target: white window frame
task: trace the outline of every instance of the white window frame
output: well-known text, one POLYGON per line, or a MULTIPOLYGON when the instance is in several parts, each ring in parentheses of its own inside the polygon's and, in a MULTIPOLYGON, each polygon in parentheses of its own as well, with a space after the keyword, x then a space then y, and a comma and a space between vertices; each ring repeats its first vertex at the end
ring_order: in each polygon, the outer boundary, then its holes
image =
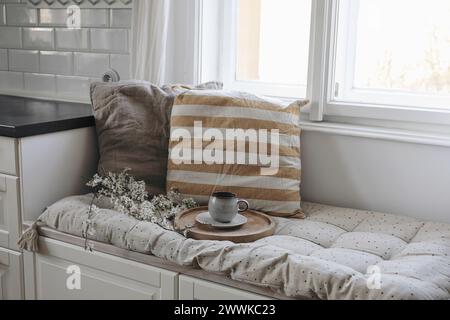
POLYGON ((345 70, 336 74, 335 81, 335 91, 340 90, 340 97, 335 97, 333 101, 362 101, 379 105, 412 106, 420 107, 422 105, 427 105, 427 108, 437 109, 441 109, 445 108, 445 103, 449 102, 450 95, 428 95, 424 93, 419 93, 409 92, 405 90, 378 89, 359 87, 353 87, 355 72, 357 39, 357 16, 360 3, 360 0, 354 0, 339 4, 340 14, 339 28, 345 36, 341 38, 339 44, 344 53, 341 61, 336 61, 336 67, 341 66, 345 66, 345 70))
MULTIPOLYGON (((348 101, 339 101, 335 99, 335 75, 339 5, 340 0, 312 0, 311 29, 308 80, 307 88, 302 89, 306 96, 311 101, 310 108, 306 110, 310 121, 317 122, 340 122, 360 124, 364 122, 383 127, 412 128, 435 126, 441 128, 450 124, 450 111, 439 108, 410 106, 390 104, 352 102, 348 101)), ((221 79, 226 89, 236 89, 285 98, 299 97, 298 88, 292 87, 241 81, 235 81, 236 43, 236 30, 230 30, 230 26, 236 29, 236 16, 232 13, 236 12, 236 0, 206 0, 210 6, 213 1, 217 3, 216 13, 219 12, 218 18, 221 30, 216 36, 222 38, 218 60, 208 64, 217 68, 216 79, 221 79)), ((209 48, 207 43, 200 43, 204 51, 209 48)), ((211 57, 199 57, 200 64, 211 57)), ((211 78, 200 77, 202 81, 215 80, 211 78)), ((209 26, 205 25, 198 28, 205 30, 209 26)), ((208 11, 200 13, 203 15, 211 13, 208 11)), ((360 94, 368 94, 361 90, 360 94)), ((206 64, 202 69, 209 68, 206 64)))
MULTIPOLYGON (((315 6, 312 14, 315 22, 315 28, 311 35, 312 53, 309 59, 314 61, 310 64, 310 71, 313 80, 307 83, 312 86, 309 97, 313 103, 311 107, 310 117, 311 121, 321 121, 336 117, 351 123, 353 119, 363 119, 378 120, 380 125, 385 125, 386 121, 391 122, 406 122, 443 125, 450 125, 450 110, 441 108, 409 106, 392 104, 390 98, 397 95, 397 99, 406 99, 423 98, 425 95, 398 93, 389 92, 391 96, 385 100, 385 104, 379 103, 366 103, 346 101, 339 101, 335 99, 335 71, 337 51, 337 40, 339 5, 340 0, 314 0, 315 6), (316 78, 324 78, 314 81, 314 75, 320 75, 316 78)), ((371 101, 369 94, 375 94, 375 90, 369 90, 358 89, 355 93, 360 95, 359 99, 371 101)), ((356 91, 352 88, 340 88, 341 90, 356 91)), ((348 60, 354 58, 354 55, 347 55, 348 60)), ((350 67, 348 71, 353 77, 353 71, 350 67)), ((443 104, 441 99, 437 104, 443 104)), ((380 96, 377 96, 379 102, 380 96)))
POLYGON ((249 92, 254 92, 262 95, 279 97, 284 98, 305 98, 307 93, 307 86, 272 83, 256 81, 244 81, 236 79, 237 47, 237 18, 238 6, 236 0, 227 0, 223 2, 223 37, 224 41, 223 48, 226 48, 223 53, 222 73, 223 77, 224 88, 232 90, 237 90, 249 92))

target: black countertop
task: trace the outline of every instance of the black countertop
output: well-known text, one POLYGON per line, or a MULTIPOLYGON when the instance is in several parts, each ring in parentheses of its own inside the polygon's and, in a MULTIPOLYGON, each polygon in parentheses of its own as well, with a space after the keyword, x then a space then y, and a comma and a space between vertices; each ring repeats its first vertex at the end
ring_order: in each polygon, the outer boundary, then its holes
POLYGON ((75 103, 56 101, 51 101, 17 97, 0 95, 0 136, 19 138, 86 127, 94 126, 95 122, 92 113, 92 109, 89 104, 75 103))

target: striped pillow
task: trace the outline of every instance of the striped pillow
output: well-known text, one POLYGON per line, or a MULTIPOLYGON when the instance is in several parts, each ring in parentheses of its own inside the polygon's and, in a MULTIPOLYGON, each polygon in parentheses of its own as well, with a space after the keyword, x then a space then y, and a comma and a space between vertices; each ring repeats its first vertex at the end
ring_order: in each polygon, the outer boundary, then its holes
POLYGON ((217 191, 226 191, 235 193, 241 198, 248 200, 251 208, 277 216, 302 216, 300 201, 301 162, 300 157, 300 129, 299 124, 300 108, 309 102, 303 100, 287 105, 280 102, 240 92, 227 92, 211 90, 197 91, 193 90, 176 97, 171 116, 171 130, 167 182, 167 189, 178 189, 182 194, 192 197, 201 204, 207 204, 210 195, 217 191))

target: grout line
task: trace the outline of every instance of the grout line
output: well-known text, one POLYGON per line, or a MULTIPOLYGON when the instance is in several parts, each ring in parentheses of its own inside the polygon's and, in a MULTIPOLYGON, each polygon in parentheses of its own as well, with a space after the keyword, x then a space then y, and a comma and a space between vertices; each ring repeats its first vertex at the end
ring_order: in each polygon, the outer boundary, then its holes
POLYGON ((38 73, 41 73, 41 50, 38 50, 38 73))
MULTIPOLYGON (((58 48, 57 43, 57 31, 67 29, 64 23, 59 24, 51 22, 46 24, 41 20, 41 9, 55 9, 54 7, 42 7, 34 8, 37 16, 36 23, 30 24, 21 24, 15 23, 9 26, 7 23, 6 5, 0 4, 0 13, 4 23, 0 26, 7 28, 16 28, 20 38, 18 46, 7 45, 5 49, 6 55, 6 71, 16 74, 16 79, 21 82, 19 92, 24 95, 28 95, 25 89, 25 72, 11 70, 11 62, 10 55, 12 50, 37 51, 38 56, 37 58, 38 66, 37 71, 32 73, 39 75, 44 75, 42 67, 42 51, 51 51, 59 53, 70 53, 70 72, 64 75, 58 74, 50 74, 55 82, 55 90, 54 95, 56 99, 64 99, 65 95, 59 93, 64 90, 69 92, 68 88, 62 87, 59 78, 66 77, 78 81, 87 81, 88 84, 94 81, 99 81, 101 76, 94 77, 77 75, 76 68, 76 61, 75 57, 76 53, 86 54, 101 55, 106 56, 104 61, 108 63, 108 68, 112 67, 113 56, 118 55, 126 57, 130 57, 130 32, 131 26, 114 25, 114 20, 113 16, 116 8, 102 8, 105 12, 105 21, 105 25, 95 25, 96 19, 90 20, 94 25, 84 25, 80 28, 86 33, 87 49, 82 49, 74 43, 74 48, 58 48), (97 50, 93 49, 92 40, 92 30, 120 31, 126 32, 126 39, 128 46, 127 50, 122 51, 106 50, 97 50), (32 28, 41 28, 49 30, 53 32, 52 39, 52 46, 36 48, 35 46, 25 47, 25 32, 32 28)), ((88 11, 101 8, 81 8, 88 11)), ((86 99, 89 97, 79 96, 80 99, 86 99)), ((47 92, 41 94, 47 97, 47 92)), ((132 10, 128 8, 119 8, 121 9, 132 10)), ((49 10, 52 15, 53 10, 49 10)), ((66 9, 63 7, 57 9, 66 9)), ((118 22, 123 21, 119 19, 118 22)))

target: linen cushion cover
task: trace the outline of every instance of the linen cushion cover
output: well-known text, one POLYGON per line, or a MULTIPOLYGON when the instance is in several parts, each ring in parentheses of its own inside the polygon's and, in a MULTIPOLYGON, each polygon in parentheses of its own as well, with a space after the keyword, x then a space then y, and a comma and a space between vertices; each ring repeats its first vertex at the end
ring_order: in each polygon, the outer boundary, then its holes
MULTIPOLYGON (((148 192, 156 194, 164 193, 166 176, 170 127, 170 115, 174 99, 177 95, 194 88, 180 85, 167 85, 160 87, 144 81, 127 81, 115 83, 108 83, 100 82, 91 84, 91 98, 96 125, 100 155, 98 166, 98 172, 103 175, 109 172, 120 172, 127 168, 131 169, 130 174, 137 179, 146 181, 148 192)), ((220 89, 222 84, 214 82, 196 86, 197 89, 220 89)))
POLYGON ((64 199, 49 207, 39 220, 46 225, 65 233, 81 236, 85 220, 90 219, 95 227, 95 234, 89 237, 93 240, 109 243, 124 249, 153 255, 180 266, 198 268, 215 274, 219 273, 238 281, 268 288, 292 298, 347 299, 450 299, 450 224, 427 222, 411 218, 360 210, 341 208, 304 202, 303 209, 307 217, 303 220, 274 217, 277 227, 274 235, 249 244, 236 244, 226 241, 198 241, 186 238, 180 234, 165 230, 151 222, 140 221, 113 210, 97 202, 99 209, 89 216, 89 206, 92 200, 92 194, 64 199), (381 222, 375 229, 376 221, 381 222))
MULTIPOLYGON (((229 92, 213 90, 199 91, 193 90, 178 96, 174 103, 171 119, 171 130, 186 129, 193 133, 195 122, 201 122, 203 130, 212 129, 217 129, 222 132, 228 129, 263 129, 279 131, 279 144, 275 141, 262 141, 261 135, 257 137, 257 142, 265 145, 269 154, 273 154, 275 148, 279 149, 279 169, 274 175, 262 175, 261 169, 267 167, 260 162, 251 163, 246 160, 245 164, 234 162, 224 161, 219 163, 193 162, 181 163, 175 152, 169 152, 169 157, 167 181, 167 189, 177 189, 183 194, 193 198, 200 204, 207 204, 210 195, 217 191, 226 191, 236 193, 239 197, 249 201, 251 209, 259 210, 277 216, 295 216, 302 217, 300 201, 300 186, 301 172, 300 149, 300 131, 299 122, 300 108, 308 103, 305 99, 289 104, 241 92, 229 92)), ((227 148, 226 133, 221 138, 205 139, 201 142, 203 148, 212 142, 222 142, 222 151, 231 151, 227 148)), ((180 144, 180 140, 174 136, 170 142, 170 151, 180 144)), ((246 140, 245 152, 248 161, 250 150, 249 140, 246 140)), ((233 151, 238 151, 238 144, 235 142, 233 151)), ((193 139, 187 143, 193 146, 193 139)))

